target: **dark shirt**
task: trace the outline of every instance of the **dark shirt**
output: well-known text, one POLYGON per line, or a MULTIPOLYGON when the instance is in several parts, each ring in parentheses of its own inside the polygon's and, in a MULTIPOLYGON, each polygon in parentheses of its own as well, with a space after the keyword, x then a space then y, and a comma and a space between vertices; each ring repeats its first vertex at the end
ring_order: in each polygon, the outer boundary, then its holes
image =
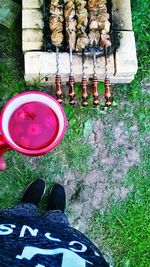
POLYGON ((109 267, 108 263, 105 260, 100 252, 92 242, 88 238, 78 231, 68 226, 68 227, 58 223, 46 223, 40 222, 39 218, 34 216, 29 218, 25 217, 0 216, 0 267, 4 266, 19 267, 23 266, 44 267, 109 267))

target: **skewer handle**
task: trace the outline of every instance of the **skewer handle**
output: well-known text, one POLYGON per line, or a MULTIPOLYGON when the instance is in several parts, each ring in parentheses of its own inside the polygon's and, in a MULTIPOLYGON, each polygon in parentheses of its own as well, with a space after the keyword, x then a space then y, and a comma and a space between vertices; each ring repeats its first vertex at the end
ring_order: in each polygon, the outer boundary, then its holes
POLYGON ((74 105, 75 103, 75 93, 74 86, 75 80, 73 75, 70 75, 69 78, 69 98, 70 96, 69 103, 70 105, 74 105))
POLYGON ((111 99, 112 97, 111 92, 111 88, 110 79, 109 78, 105 78, 105 104, 108 108, 109 107, 112 105, 111 99))
POLYGON ((61 81, 61 77, 58 73, 55 78, 56 92, 56 96, 57 100, 61 105, 62 101, 62 94, 61 81))
POLYGON ((88 97, 87 86, 87 79, 83 77, 82 80, 82 105, 84 106, 88 106, 87 97, 88 97))
POLYGON ((92 82, 92 92, 93 96, 94 100, 93 98, 93 103, 94 105, 98 105, 99 104, 99 100, 98 87, 98 80, 97 76, 94 76, 92 82))

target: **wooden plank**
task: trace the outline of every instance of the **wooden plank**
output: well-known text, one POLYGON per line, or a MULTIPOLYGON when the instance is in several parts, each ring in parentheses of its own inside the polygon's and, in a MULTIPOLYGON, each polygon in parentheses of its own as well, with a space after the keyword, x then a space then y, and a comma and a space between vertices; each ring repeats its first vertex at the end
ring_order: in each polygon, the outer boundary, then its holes
POLYGON ((118 30, 132 31, 132 22, 131 5, 130 0, 112 0, 112 23, 113 29, 118 30))
POLYGON ((42 7, 44 3, 44 0, 22 0, 22 9, 38 9, 42 7))
POLYGON ((122 31, 121 33, 120 31, 121 39, 120 46, 117 50, 115 56, 115 77, 129 77, 135 75, 137 71, 138 67, 135 42, 134 32, 126 31, 122 31))
POLYGON ((22 10, 22 29, 42 29, 44 28, 44 24, 43 17, 42 13, 40 9, 25 9, 27 10, 22 10))

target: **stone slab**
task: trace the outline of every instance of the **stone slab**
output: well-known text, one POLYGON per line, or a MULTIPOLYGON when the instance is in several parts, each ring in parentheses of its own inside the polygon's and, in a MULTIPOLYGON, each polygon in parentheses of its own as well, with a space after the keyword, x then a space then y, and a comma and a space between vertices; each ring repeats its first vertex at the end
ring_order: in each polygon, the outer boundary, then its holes
POLYGON ((31 51, 41 51, 41 50, 43 47, 43 42, 23 42, 22 47, 24 52, 31 51))
MULTIPOLYGON (((26 73, 25 76, 25 80, 27 84, 31 84, 35 82, 35 81, 39 83, 44 86, 50 85, 55 83, 55 78, 54 76, 52 77, 43 76, 39 74, 39 75, 34 74, 30 74, 26 73)), ((134 76, 127 77, 123 78, 125 77, 119 77, 111 76, 110 78, 110 82, 113 84, 125 84, 130 83, 134 80, 134 76)), ((68 78, 66 77, 62 77, 62 82, 66 83, 67 81, 68 83, 68 78)), ((100 79, 98 80, 100 81, 104 81, 104 79, 102 78, 100 79)), ((76 82, 81 82, 81 80, 77 80, 76 78, 76 82)), ((90 83, 90 80, 89 81, 90 83)))
POLYGON ((113 84, 126 84, 131 83, 134 79, 134 75, 132 76, 125 77, 121 77, 111 76, 110 78, 110 82, 113 84))
POLYGON ((22 0, 22 9, 38 9, 42 7, 44 3, 44 0, 22 0))
POLYGON ((42 29, 44 28, 44 24, 43 17, 42 13, 40 9, 25 9, 27 10, 22 10, 22 29, 42 29))
POLYGON ((23 29, 22 34, 22 38, 23 42, 43 42, 43 30, 41 29, 23 29))
POLYGON ((118 77, 127 77, 135 75, 137 71, 138 67, 136 51, 136 47, 135 42, 134 32, 127 31, 123 31, 119 34, 121 34, 120 47, 116 50, 115 57, 115 76, 118 77))
MULTIPOLYGON (((25 53, 25 77, 29 77, 34 76, 35 79, 36 75, 39 79, 39 76, 45 78, 46 76, 49 81, 54 79, 56 72, 56 53, 40 52, 29 52, 25 53)), ((63 81, 68 81, 68 78, 70 71, 69 53, 60 53, 59 60, 60 73, 62 77, 63 81)), ((73 55, 73 71, 76 81, 81 81, 82 77, 82 57, 77 55, 73 55)), ((97 59, 97 75, 99 79, 104 79, 105 59, 101 57, 97 59)), ((93 62, 92 57, 87 57, 85 65, 85 72, 88 79, 93 77, 93 62)), ((110 56, 108 64, 108 70, 111 76, 112 75, 113 75, 115 71, 114 66, 114 57, 110 56)))
POLYGON ((132 22, 131 5, 130 0, 112 0, 112 21, 113 27, 115 30, 119 30, 132 31, 132 22))

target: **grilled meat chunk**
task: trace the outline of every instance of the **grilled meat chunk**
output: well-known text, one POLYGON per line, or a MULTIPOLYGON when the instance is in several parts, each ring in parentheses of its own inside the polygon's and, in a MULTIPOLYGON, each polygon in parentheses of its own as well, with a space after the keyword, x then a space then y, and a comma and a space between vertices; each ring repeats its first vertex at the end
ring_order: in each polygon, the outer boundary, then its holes
POLYGON ((64 37, 63 36, 63 24, 64 20, 63 11, 63 1, 61 0, 51 0, 50 5, 50 14, 49 25, 51 33, 51 41, 54 46, 59 47, 62 45, 64 37))
POLYGON ((77 38, 76 49, 77 51, 81 51, 81 50, 86 48, 87 47, 89 43, 89 39, 87 34, 86 32, 88 24, 88 12, 86 6, 87 8, 87 1, 77 0, 75 0, 76 7, 77 25, 77 38))
POLYGON ((97 44, 96 45, 100 44, 101 47, 106 46, 104 45, 109 46, 111 45, 110 38, 107 37, 109 36, 108 34, 110 30, 109 14, 107 12, 106 0, 88 0, 88 4, 89 20, 89 34, 88 36, 90 41, 90 45, 93 46, 93 44, 97 44))
POLYGON ((64 3, 65 1, 65 6, 64 11, 65 21, 67 37, 69 46, 73 50, 75 49, 76 37, 76 30, 77 22, 75 18, 76 11, 74 10, 76 9, 75 6, 75 2, 74 0, 70 1, 72 0, 65 0, 64 3))

